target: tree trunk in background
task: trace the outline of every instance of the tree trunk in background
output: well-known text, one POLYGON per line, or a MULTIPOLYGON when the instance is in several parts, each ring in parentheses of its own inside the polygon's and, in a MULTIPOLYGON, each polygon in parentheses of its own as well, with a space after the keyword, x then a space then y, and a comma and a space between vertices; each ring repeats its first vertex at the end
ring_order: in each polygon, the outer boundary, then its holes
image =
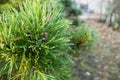
POLYGON ((112 26, 112 19, 113 15, 115 12, 115 7, 110 14, 109 25, 108 24, 109 27, 112 26))

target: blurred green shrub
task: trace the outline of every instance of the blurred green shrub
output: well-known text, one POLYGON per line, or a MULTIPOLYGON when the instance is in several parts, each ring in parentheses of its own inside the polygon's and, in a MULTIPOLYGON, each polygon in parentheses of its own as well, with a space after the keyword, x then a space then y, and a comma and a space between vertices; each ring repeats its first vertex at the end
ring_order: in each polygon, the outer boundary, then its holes
POLYGON ((73 25, 78 26, 79 25, 79 21, 77 16, 81 14, 82 12, 82 10, 75 5, 72 0, 60 0, 64 7, 64 10, 66 14, 66 17, 72 20, 73 22, 72 26, 73 25))
POLYGON ((115 15, 115 19, 113 23, 113 29, 115 30, 119 30, 120 28, 120 15, 116 13, 115 15))
POLYGON ((71 21, 72 19, 72 26, 74 26, 74 29, 73 27, 69 29, 69 33, 70 33, 72 38, 71 39, 71 43, 75 44, 74 45, 74 48, 87 48, 85 49, 92 47, 94 43, 95 44, 97 40, 97 38, 96 31, 94 30, 90 30, 87 26, 87 25, 82 24, 79 19, 78 16, 79 15, 81 14, 81 9, 76 6, 72 1, 73 0, 60 0, 64 6, 65 8, 65 10, 67 14, 67 19, 68 17, 71 21))
POLYGON ((10 1, 11 0, 0 0, 0 4, 4 4, 10 1))
POLYGON ((75 3, 74 5, 73 3, 72 5, 68 7, 68 11, 69 15, 73 15, 76 16, 81 14, 82 13, 80 8, 76 7, 75 3))
POLYGON ((35 1, 29 0, 27 0, 23 3, 19 5, 20 9, 19 13, 15 8, 11 11, 1 14, 0 23, 0 78, 4 80, 55 80, 73 80, 71 77, 71 68, 70 68, 72 61, 70 55, 68 54, 69 46, 68 44, 69 40, 68 33, 66 33, 68 28, 69 24, 68 20, 64 19, 61 12, 61 6, 58 4, 56 4, 57 2, 53 0, 44 0, 46 1, 40 0, 33 0, 35 1))
POLYGON ((75 44, 71 47, 74 47, 72 48, 76 50, 79 49, 77 50, 84 49, 88 50, 94 46, 94 45, 98 40, 98 38, 96 30, 93 30, 92 28, 92 30, 87 27, 88 26, 84 24, 80 25, 82 26, 76 27, 71 28, 69 32, 70 32, 72 38, 71 39, 71 43, 75 44))
POLYGON ((71 16, 72 15, 76 16, 81 14, 82 13, 80 8, 77 7, 72 1, 73 0, 60 0, 62 4, 63 4, 65 8, 64 8, 67 14, 67 16, 71 16))
POLYGON ((1 0, 0 3, 0 13, 1 13, 12 10, 12 8, 17 8, 15 9, 19 10, 19 3, 25 0, 1 0))
POLYGON ((78 27, 83 23, 79 20, 81 19, 75 18, 69 20, 73 21, 72 22, 72 26, 74 26, 78 27))
POLYGON ((11 9, 12 7, 12 5, 7 3, 5 4, 0 6, 0 12, 1 14, 4 10, 5 12, 11 9))

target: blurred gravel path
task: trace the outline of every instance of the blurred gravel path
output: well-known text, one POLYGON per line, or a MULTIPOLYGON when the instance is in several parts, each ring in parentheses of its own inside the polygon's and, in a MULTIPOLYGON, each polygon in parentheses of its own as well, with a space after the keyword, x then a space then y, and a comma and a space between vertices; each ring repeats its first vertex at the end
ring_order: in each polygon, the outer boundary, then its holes
POLYGON ((86 22, 90 28, 94 28, 98 30, 98 34, 99 34, 102 42, 101 43, 102 45, 100 46, 103 46, 108 47, 112 45, 113 46, 117 46, 118 43, 120 46, 120 32, 113 30, 110 26, 109 28, 106 24, 98 22, 94 20, 87 20, 86 22))

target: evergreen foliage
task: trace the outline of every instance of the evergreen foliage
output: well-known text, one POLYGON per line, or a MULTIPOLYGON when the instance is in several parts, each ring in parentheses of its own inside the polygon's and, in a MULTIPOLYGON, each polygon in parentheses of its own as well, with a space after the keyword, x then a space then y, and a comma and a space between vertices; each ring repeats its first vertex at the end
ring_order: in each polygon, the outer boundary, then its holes
POLYGON ((1 15, 0 22, 0 76, 1 80, 6 80, 4 79, 11 80, 73 80, 71 77, 70 72, 71 74, 71 68, 70 68, 72 61, 70 55, 68 54, 69 46, 68 44, 69 40, 68 34, 66 32, 68 28, 69 24, 68 20, 64 19, 62 15, 61 10, 62 7, 54 0, 44 0, 46 1, 40 0, 33 0, 35 1, 29 0, 25 0, 25 2, 20 4, 19 7, 20 7, 20 11, 18 13, 18 10, 14 9, 1 15))

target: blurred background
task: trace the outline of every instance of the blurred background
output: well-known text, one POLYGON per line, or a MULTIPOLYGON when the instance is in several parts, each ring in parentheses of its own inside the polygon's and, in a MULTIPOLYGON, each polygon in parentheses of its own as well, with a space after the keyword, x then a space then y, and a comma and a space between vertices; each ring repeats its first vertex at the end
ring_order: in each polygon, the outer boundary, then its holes
MULTIPOLYGON (((87 25, 88 28, 92 30, 96 29, 96 33, 98 37, 93 37, 91 38, 98 42, 97 43, 93 41, 93 45, 95 46, 88 50, 86 50, 86 49, 89 46, 84 47, 85 49, 80 50, 82 49, 79 48, 79 52, 76 53, 79 54, 79 57, 74 56, 73 60, 74 59, 76 63, 75 67, 74 76, 78 76, 77 80, 120 80, 120 7, 120 0, 82 0, 71 0, 73 5, 74 3, 75 5, 75 6, 81 10, 81 12, 77 17, 79 21, 77 22, 80 22, 78 26, 81 27, 82 23, 83 24, 87 25), (96 39, 98 40, 95 40, 96 39)), ((79 35, 83 33, 84 32, 81 32, 77 34, 75 35, 79 35)), ((79 29, 83 31, 85 30, 83 29, 79 29)), ((90 47, 91 45, 91 44, 89 45, 90 47)), ((74 17, 73 20, 75 19, 74 17)), ((88 33, 88 30, 87 31, 88 33)), ((83 48, 83 45, 82 47, 83 48)))

